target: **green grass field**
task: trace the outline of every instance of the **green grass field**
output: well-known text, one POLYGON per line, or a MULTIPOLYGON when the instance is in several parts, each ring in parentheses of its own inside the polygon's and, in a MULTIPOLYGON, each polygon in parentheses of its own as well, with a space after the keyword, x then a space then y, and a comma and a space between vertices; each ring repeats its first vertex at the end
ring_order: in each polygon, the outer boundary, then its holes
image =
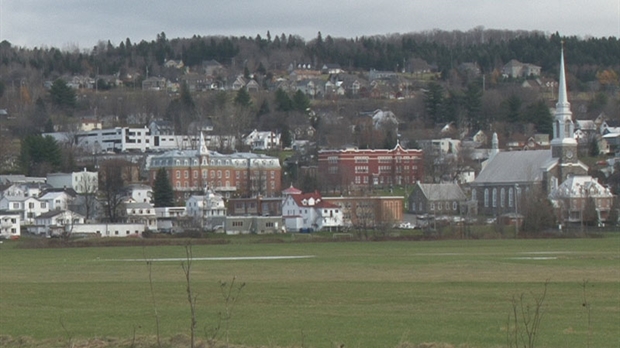
MULTIPOLYGON (((545 280, 549 280, 537 347, 620 347, 620 234, 590 239, 492 240, 462 240, 419 242, 264 243, 239 243, 193 246, 192 286, 197 297, 197 334, 202 339, 216 327, 218 315, 225 307, 218 281, 246 282, 229 322, 229 342, 251 346, 316 347, 394 347, 401 343, 437 342, 472 347, 507 347, 506 326, 513 296, 543 293, 545 280), (198 260, 207 257, 305 256, 312 258, 270 260, 198 260), (589 307, 583 307, 583 281, 589 307)), ((148 269, 145 261, 121 261, 125 259, 184 258, 185 248, 177 246, 119 247, 50 249, 19 249, 15 242, 0 244, 0 336, 31 337, 36 340, 110 337, 130 339, 133 335, 154 337, 156 333, 155 307, 160 315, 161 337, 169 338, 179 334, 189 335, 190 318, 181 261, 156 261, 152 265, 155 306, 151 298, 148 269)))

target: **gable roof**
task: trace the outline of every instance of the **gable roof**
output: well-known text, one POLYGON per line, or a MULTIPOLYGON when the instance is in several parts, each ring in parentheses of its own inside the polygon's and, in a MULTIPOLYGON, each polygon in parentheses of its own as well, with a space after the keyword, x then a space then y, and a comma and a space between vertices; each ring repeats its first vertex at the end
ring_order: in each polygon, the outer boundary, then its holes
POLYGON ((312 193, 300 194, 293 195, 289 195, 295 202, 299 207, 322 208, 339 208, 339 206, 329 202, 323 200, 321 195, 317 192, 312 193), (309 201, 313 200, 314 204, 310 206, 309 201))
POLYGON ((467 198, 463 192, 458 184, 450 183, 439 184, 429 183, 430 184, 417 183, 424 195, 429 201, 452 200, 466 200, 467 198))
POLYGON ((475 184, 490 183, 511 183, 518 182, 529 183, 543 180, 543 168, 548 168, 557 163, 557 159, 552 158, 551 150, 535 150, 531 151, 513 151, 497 153, 488 163, 480 173, 474 182, 475 184))

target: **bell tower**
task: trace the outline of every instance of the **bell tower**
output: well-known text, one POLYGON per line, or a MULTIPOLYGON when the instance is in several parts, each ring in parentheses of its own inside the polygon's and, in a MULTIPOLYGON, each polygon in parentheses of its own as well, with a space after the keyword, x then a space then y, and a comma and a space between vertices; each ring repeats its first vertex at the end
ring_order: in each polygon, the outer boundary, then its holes
POLYGON ((562 46, 561 55, 559 80, 558 99, 556 104, 554 121, 553 126, 553 137, 551 144, 552 157, 558 159, 558 164, 560 168, 559 179, 563 182, 571 171, 568 167, 578 164, 577 153, 577 142, 574 136, 574 124, 572 118, 572 114, 568 100, 567 93, 563 48, 562 46))

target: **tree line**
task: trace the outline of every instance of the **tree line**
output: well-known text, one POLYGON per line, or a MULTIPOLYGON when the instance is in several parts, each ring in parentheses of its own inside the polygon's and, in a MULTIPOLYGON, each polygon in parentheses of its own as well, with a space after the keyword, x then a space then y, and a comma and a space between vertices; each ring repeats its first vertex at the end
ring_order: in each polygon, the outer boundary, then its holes
POLYGON ((0 66, 32 68, 48 78, 65 74, 82 74, 94 76, 100 74, 115 74, 133 69, 143 72, 150 71, 156 74, 167 60, 181 60, 187 66, 198 66, 207 60, 216 60, 228 66, 247 67, 256 70, 261 64, 271 70, 286 68, 291 62, 307 63, 317 66, 328 63, 338 63, 345 69, 366 71, 372 69, 392 71, 404 71, 411 60, 421 59, 434 66, 438 71, 446 73, 463 62, 476 62, 484 74, 499 69, 512 59, 541 66, 544 71, 557 71, 559 49, 563 41, 568 61, 568 66, 578 80, 584 83, 597 79, 597 75, 606 70, 620 71, 620 42, 616 37, 600 38, 582 38, 574 36, 562 36, 558 33, 548 34, 536 31, 486 30, 482 28, 476 28, 469 31, 436 31, 378 36, 364 36, 353 38, 335 38, 329 35, 324 38, 319 31, 315 39, 307 41, 296 35, 271 35, 251 37, 195 36, 188 38, 168 39, 164 33, 157 34, 155 40, 132 43, 129 38, 117 44, 102 41, 90 49, 81 50, 77 48, 65 51, 55 48, 36 47, 31 49, 13 46, 7 41, 0 42, 0 66))

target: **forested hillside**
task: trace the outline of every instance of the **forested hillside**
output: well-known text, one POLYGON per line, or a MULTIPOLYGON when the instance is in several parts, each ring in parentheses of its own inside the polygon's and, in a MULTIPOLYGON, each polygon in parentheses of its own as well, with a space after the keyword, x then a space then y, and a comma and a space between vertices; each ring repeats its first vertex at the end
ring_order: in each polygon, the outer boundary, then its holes
MULTIPOLYGON (((551 118, 548 108, 554 105, 562 42, 564 47, 569 92, 575 118, 594 118, 601 113, 611 120, 620 118, 618 91, 620 67, 620 41, 616 38, 577 38, 539 32, 475 29, 466 32, 433 30, 427 32, 351 38, 336 38, 320 33, 309 42, 295 35, 265 33, 251 37, 197 36, 169 39, 163 31, 151 41, 132 42, 130 38, 118 43, 102 42, 91 48, 17 47, 6 41, 0 43, 0 109, 7 112, 0 121, 0 161, 3 171, 23 171, 14 157, 20 150, 20 138, 48 131, 75 131, 75 124, 84 117, 101 121, 104 127, 144 125, 155 119, 171 120, 179 132, 187 132, 190 122, 212 119, 215 133, 246 134, 254 128, 284 132, 311 126, 318 131, 309 139, 326 148, 352 144, 362 147, 394 146, 396 132, 366 132, 355 118, 361 113, 381 109, 391 110, 399 119, 398 131, 404 144, 438 135, 438 130, 450 122, 456 128, 451 137, 471 136, 476 130, 499 131, 502 144, 509 139, 550 132, 551 118), (299 75, 293 75, 300 66, 307 71, 319 70, 326 64, 339 66, 344 71, 337 76, 317 73, 318 81, 339 83, 362 82, 361 93, 347 92, 334 97, 301 92, 299 75), (187 80, 205 77, 205 62, 218 61, 223 68, 213 75, 215 88, 200 90, 187 88, 187 80), (502 73, 502 68, 512 60, 541 67, 540 76, 511 78, 502 73), (158 76, 179 88, 159 91, 144 90, 143 81, 158 76), (246 82, 254 80, 257 91, 249 94, 245 87, 236 91, 231 85, 240 77, 246 82), (387 79, 373 85, 369 75, 372 70, 394 74, 394 82, 387 79), (94 83, 89 88, 68 80, 91 78, 94 83), (474 74, 463 69, 463 65, 476 67, 474 74)), ((69 160, 58 169, 70 170, 73 163, 69 160)))

